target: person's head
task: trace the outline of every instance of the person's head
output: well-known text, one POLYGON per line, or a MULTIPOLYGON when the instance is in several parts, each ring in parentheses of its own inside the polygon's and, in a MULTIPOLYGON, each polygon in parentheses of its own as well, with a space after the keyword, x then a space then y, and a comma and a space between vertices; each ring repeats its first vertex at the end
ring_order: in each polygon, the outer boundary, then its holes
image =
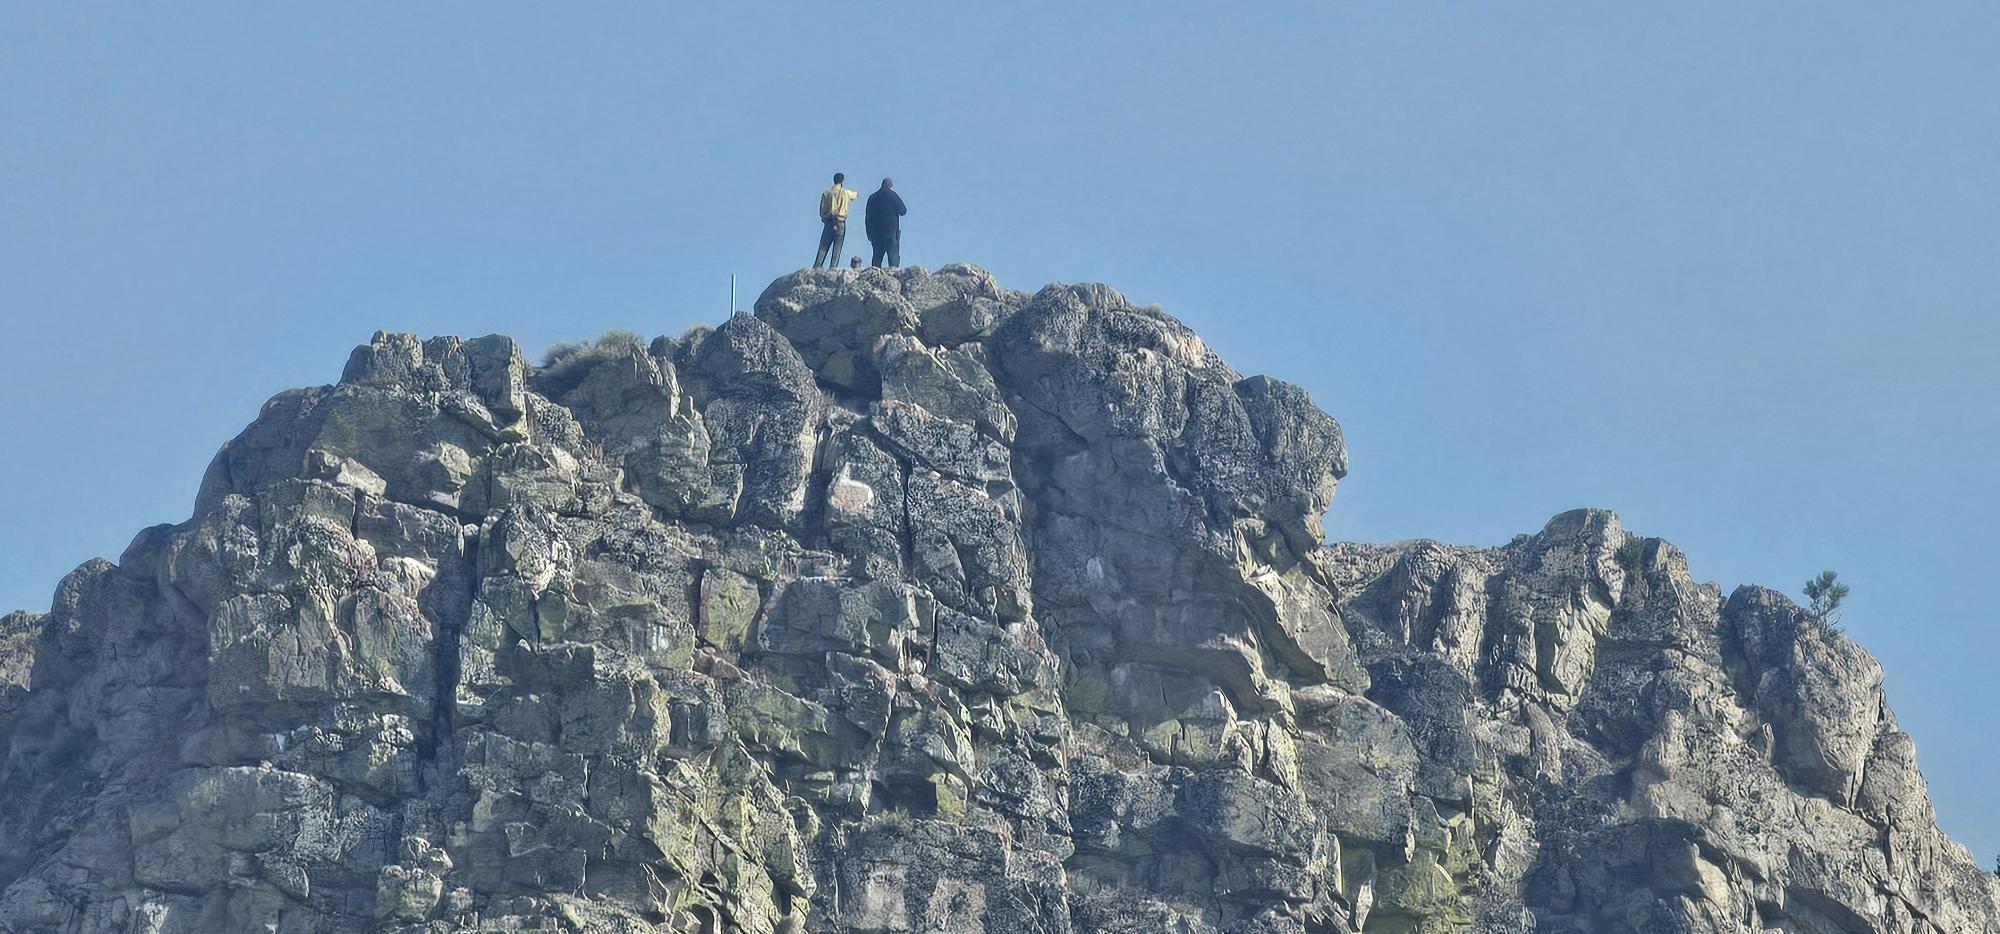
POLYGON ((882 181, 880 187, 884 190, 893 189, 893 179, 885 177, 882 181))
POLYGON ((844 182, 844 173, 836 172, 833 176, 833 182, 837 185, 844 182))

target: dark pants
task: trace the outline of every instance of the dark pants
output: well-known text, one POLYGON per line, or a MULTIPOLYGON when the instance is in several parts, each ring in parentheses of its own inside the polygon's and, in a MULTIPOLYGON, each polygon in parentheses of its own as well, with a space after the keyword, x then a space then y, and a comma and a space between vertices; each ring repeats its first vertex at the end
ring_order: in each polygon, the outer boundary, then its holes
POLYGON ((813 265, 817 269, 824 261, 826 268, 839 268, 844 240, 844 220, 824 221, 816 258, 813 265))
POLYGON ((895 232, 882 235, 880 239, 871 236, 872 257, 871 266, 882 267, 885 254, 889 268, 897 268, 900 264, 900 232, 895 232))

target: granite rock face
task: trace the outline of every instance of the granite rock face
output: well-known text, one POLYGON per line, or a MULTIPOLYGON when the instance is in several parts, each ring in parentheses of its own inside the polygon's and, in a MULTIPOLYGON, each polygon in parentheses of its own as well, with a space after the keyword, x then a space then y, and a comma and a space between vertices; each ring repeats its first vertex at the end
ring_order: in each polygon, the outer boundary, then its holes
POLYGON ((510 340, 381 335, 355 351, 338 385, 282 393, 215 458, 188 522, 144 530, 117 562, 89 562, 61 582, 48 613, 0 618, 0 932, 396 931, 1593 932, 1959 932, 2000 930, 2000 887, 1936 827, 1909 737, 1895 727, 1875 661, 1771 591, 1696 583, 1672 545, 1627 534, 1608 511, 1575 511, 1503 547, 1324 544, 1319 523, 1347 466, 1339 425, 1293 385, 1235 373, 1183 325, 1099 285, 1007 291, 977 268, 802 272, 777 280, 748 314, 674 340, 607 342, 537 369, 510 340))

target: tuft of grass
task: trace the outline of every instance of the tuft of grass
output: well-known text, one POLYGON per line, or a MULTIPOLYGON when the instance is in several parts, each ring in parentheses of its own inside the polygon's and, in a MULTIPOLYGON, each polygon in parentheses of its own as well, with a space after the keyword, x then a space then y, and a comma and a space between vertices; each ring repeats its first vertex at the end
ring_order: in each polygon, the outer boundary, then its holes
POLYGON ((545 352, 542 364, 543 369, 552 368, 591 356, 608 356, 625 353, 635 349, 643 352, 649 343, 636 332, 620 329, 604 331, 597 339, 577 342, 559 342, 549 347, 545 352))

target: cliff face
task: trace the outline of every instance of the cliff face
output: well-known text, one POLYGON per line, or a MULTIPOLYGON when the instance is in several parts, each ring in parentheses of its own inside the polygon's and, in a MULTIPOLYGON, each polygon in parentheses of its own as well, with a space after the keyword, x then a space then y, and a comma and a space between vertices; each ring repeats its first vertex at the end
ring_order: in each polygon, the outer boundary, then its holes
POLYGON ((1319 521, 1346 466, 1339 427, 1295 386, 1235 373, 1181 324, 1096 285, 1010 293, 974 267, 798 273, 773 283, 749 314, 677 340, 602 345, 536 370, 509 340, 379 336, 355 351, 338 385, 281 393, 213 462, 189 522, 144 530, 117 563, 92 561, 63 580, 49 613, 0 619, 0 931, 151 932, 388 930, 1202 932, 1616 931, 1959 932, 2000 930, 2000 887, 1935 825, 1909 737, 1895 727, 1872 658, 1771 591, 1697 584, 1672 545, 1627 534, 1609 512, 1572 511, 1503 547, 1322 544, 1319 521))

